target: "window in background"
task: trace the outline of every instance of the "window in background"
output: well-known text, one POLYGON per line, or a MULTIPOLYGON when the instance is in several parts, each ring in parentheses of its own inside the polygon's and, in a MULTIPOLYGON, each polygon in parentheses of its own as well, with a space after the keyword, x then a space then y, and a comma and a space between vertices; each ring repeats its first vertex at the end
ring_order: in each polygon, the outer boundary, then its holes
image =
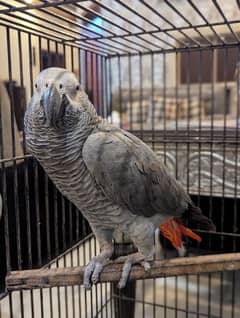
MULTIPOLYGON (((194 51, 184 52, 180 54, 180 84, 195 83, 209 83, 213 81, 218 82, 231 81, 235 81, 234 75, 237 63, 238 52, 238 48, 235 47, 226 49, 225 48, 221 48, 213 50, 212 49, 200 51, 194 51)), ((223 37, 228 41, 228 34, 223 37)))

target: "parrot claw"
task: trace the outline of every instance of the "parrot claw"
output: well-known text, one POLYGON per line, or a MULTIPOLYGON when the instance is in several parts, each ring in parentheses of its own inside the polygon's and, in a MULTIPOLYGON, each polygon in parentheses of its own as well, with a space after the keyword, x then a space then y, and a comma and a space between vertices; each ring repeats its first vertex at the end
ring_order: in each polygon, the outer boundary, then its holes
POLYGON ((85 290, 91 290, 92 286, 91 283, 85 284, 84 282, 84 286, 85 290))

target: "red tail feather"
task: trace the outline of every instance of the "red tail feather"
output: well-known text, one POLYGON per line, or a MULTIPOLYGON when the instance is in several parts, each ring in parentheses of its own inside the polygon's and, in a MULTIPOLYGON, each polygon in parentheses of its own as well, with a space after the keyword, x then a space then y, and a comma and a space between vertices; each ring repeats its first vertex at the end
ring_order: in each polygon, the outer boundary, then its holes
POLYGON ((165 237, 170 240, 174 247, 177 248, 181 248, 182 246, 182 235, 184 235, 190 237, 195 240, 201 242, 201 237, 196 234, 189 229, 182 225, 178 219, 177 218, 173 218, 169 220, 160 225, 160 230, 164 237, 165 237))

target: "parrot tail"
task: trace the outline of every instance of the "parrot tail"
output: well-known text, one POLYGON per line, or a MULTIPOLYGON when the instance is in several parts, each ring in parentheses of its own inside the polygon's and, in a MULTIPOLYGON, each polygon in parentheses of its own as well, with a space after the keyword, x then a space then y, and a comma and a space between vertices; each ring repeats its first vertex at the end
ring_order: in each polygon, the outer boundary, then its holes
POLYGON ((187 236, 201 243, 201 237, 199 236, 188 228, 182 224, 186 224, 191 227, 199 227, 204 230, 216 231, 216 228, 212 221, 202 214, 201 209, 197 207, 192 204, 189 204, 188 209, 183 213, 181 217, 176 217, 172 218, 165 222, 160 225, 160 231, 164 237, 171 241, 172 245, 178 250, 180 255, 183 248, 182 235, 187 236))
POLYGON ((188 209, 183 213, 181 218, 180 219, 183 224, 187 224, 188 227, 194 228, 198 227, 203 230, 214 231, 216 231, 216 228, 212 221, 207 217, 204 215, 203 214, 200 208, 195 206, 192 202, 188 205, 188 209))
POLYGON ((172 244, 177 250, 182 249, 183 245, 182 239, 182 235, 188 236, 189 237, 200 242, 201 242, 201 237, 196 234, 189 229, 182 225, 180 219, 176 217, 174 217, 165 222, 160 225, 160 231, 164 237, 171 241, 172 244))

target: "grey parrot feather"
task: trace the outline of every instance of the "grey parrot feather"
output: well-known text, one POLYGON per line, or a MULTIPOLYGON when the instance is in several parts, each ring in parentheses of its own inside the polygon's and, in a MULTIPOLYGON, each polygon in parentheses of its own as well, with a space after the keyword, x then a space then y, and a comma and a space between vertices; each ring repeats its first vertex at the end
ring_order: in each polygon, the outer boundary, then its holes
POLYGON ((191 200, 182 187, 167 171, 165 167, 152 150, 144 143, 136 137, 127 132, 107 124, 98 126, 95 133, 91 134, 86 141, 83 148, 83 158, 86 165, 90 172, 107 196, 114 202, 128 209, 134 214, 143 216, 150 217, 156 214, 165 214, 171 216, 179 216, 184 212, 191 200))

